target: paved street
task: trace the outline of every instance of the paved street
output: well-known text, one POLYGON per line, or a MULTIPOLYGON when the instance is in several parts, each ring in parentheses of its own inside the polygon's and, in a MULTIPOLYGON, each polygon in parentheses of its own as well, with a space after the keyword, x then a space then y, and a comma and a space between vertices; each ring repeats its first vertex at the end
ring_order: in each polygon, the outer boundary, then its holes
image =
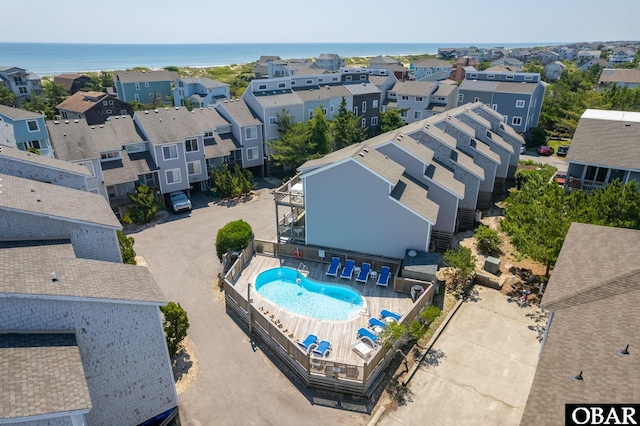
POLYGON ((540 156, 532 149, 520 155, 520 160, 531 160, 536 162, 545 164, 549 164, 555 167, 560 171, 567 171, 568 165, 563 158, 555 156, 540 156))
POLYGON ((463 304, 445 329, 416 374, 408 385, 410 402, 394 411, 387 412, 378 424, 382 426, 406 426, 422 424, 447 425, 519 425, 536 369, 542 333, 546 320, 540 317, 540 310, 532 307, 521 308, 514 302, 509 302, 507 297, 492 289, 476 286, 477 296, 463 304))
POLYGON ((182 424, 186 426, 215 425, 277 425, 321 423, 327 425, 362 425, 367 423, 369 415, 323 406, 319 399, 303 388, 296 387, 250 339, 227 314, 214 282, 220 266, 214 251, 217 230, 232 220, 243 219, 251 225, 257 238, 275 240, 275 205, 270 189, 261 189, 253 200, 232 205, 214 201, 206 196, 194 197, 194 210, 189 214, 169 215, 169 221, 133 234, 136 252, 145 258, 152 273, 169 301, 179 302, 188 313, 190 322, 189 337, 199 363, 199 373, 195 382, 179 396, 182 424))

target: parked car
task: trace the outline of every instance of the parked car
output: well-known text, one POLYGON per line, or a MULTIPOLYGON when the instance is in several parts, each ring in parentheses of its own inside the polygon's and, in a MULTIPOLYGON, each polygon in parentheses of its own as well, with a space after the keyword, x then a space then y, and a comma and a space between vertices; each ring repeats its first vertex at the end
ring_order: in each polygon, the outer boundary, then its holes
POLYGON ((520 152, 520 154, 524 154, 526 150, 526 145, 522 144, 524 145, 521 145, 520 152))
POLYGON ((563 146, 559 146, 557 151, 556 154, 558 156, 566 156, 568 152, 569 148, 569 146, 567 145, 561 145, 563 146))
POLYGON ((542 145, 544 146, 539 146, 537 149, 537 153, 540 155, 549 156, 553 154, 554 152, 554 148, 550 146, 542 145))
POLYGON ((564 186, 567 177, 567 173, 565 172, 557 171, 555 177, 556 181, 559 185, 564 186))
POLYGON ((176 213, 183 210, 191 210, 192 206, 190 201, 184 192, 180 191, 170 192, 170 197, 172 209, 176 213))

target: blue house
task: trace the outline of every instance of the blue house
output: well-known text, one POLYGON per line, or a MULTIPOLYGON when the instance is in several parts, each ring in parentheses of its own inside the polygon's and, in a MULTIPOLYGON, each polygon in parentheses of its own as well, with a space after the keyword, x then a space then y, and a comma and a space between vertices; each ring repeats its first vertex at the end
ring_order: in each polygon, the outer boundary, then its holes
POLYGON ((183 106, 183 99, 190 99, 193 103, 195 107, 201 108, 213 106, 220 100, 230 98, 230 92, 229 85, 206 77, 189 77, 176 80, 175 84, 173 100, 174 100, 174 106, 183 106))
POLYGON ((45 119, 44 115, 8 106, 0 105, 0 145, 5 145, 25 151, 31 148, 35 148, 43 155, 53 157, 53 150, 52 150, 47 129, 45 125, 45 119))
POLYGON ((126 102, 137 101, 144 104, 159 103, 166 104, 173 94, 172 87, 174 81, 178 79, 178 73, 173 71, 159 70, 157 71, 118 71, 113 78, 115 91, 119 99, 126 102))

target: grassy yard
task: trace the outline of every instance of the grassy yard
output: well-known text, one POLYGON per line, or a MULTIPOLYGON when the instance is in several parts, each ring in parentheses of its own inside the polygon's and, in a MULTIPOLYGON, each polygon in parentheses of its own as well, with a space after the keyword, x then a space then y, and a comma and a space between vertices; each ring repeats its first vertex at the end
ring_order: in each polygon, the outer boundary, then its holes
MULTIPOLYGON (((556 153, 559 147, 565 145, 570 146, 571 144, 571 140, 550 140, 546 143, 554 149, 554 156, 556 156, 555 152, 556 153)), ((558 158, 562 159, 565 157, 559 157, 558 158)))

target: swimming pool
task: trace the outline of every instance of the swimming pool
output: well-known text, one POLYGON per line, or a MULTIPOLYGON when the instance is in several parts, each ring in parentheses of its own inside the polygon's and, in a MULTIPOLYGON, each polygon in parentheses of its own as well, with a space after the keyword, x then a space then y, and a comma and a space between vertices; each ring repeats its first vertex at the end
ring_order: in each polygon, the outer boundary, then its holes
POLYGON ((294 313, 322 320, 344 321, 357 316, 363 306, 362 296, 354 290, 345 286, 316 282, 301 275, 294 268, 278 267, 261 272, 257 277, 255 283, 255 289, 262 296, 283 308, 294 313))

